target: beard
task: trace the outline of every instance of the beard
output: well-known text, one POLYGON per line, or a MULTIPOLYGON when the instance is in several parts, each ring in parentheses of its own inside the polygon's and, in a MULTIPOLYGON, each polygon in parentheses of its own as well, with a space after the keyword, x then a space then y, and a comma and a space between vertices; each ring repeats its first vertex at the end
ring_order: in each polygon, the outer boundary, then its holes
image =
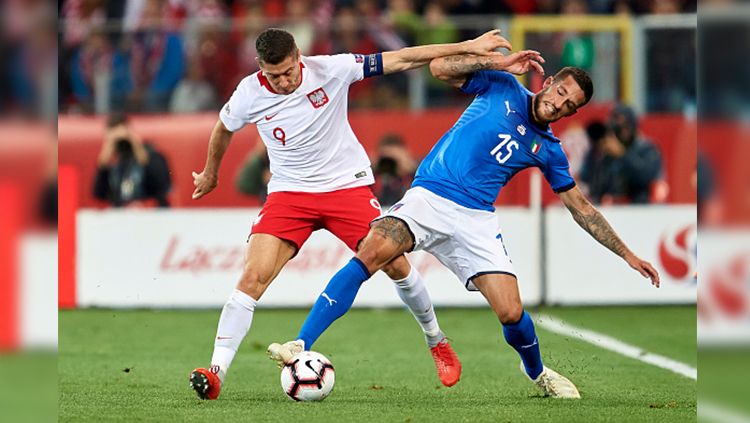
POLYGON ((544 99, 543 99, 546 95, 552 88, 551 86, 544 89, 538 93, 533 97, 532 102, 533 117, 538 123, 543 125, 547 125, 556 121, 560 119, 554 116, 558 116, 558 110, 554 111, 552 116, 549 117, 547 107, 543 103, 544 99))
POLYGON ((543 112, 541 109, 541 99, 542 95, 546 93, 548 89, 545 89, 533 97, 532 104, 533 118, 537 123, 545 125, 550 122, 543 116, 543 112))

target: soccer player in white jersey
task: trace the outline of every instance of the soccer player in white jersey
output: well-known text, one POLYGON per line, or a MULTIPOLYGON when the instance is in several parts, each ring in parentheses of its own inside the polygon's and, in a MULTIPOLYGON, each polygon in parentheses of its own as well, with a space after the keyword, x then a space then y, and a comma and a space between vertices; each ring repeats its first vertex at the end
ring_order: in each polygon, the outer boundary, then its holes
MULTIPOLYGON (((659 275, 652 265, 636 256, 619 237, 599 211, 587 201, 570 175, 568 161, 549 124, 574 113, 589 101, 593 93, 593 84, 584 70, 569 67, 546 79, 541 90, 534 94, 521 85, 511 73, 521 74, 533 69, 543 73, 539 52, 526 51, 504 56, 483 57, 460 55, 434 59, 430 66, 434 76, 476 97, 454 125, 436 144, 419 166, 411 189, 387 212, 375 221, 355 257, 332 278, 325 290, 355 290, 386 263, 406 252, 421 249, 429 252, 450 269, 468 290, 482 292, 500 322, 506 342, 517 351, 521 359, 521 370, 547 395, 560 398, 581 398, 573 382, 543 364, 533 322, 521 303, 517 280, 494 213, 494 203, 500 190, 517 173, 528 168, 537 167, 571 213, 575 221, 596 240, 619 256, 631 267, 658 287, 659 275)), ((280 345, 279 349, 296 350, 301 344, 307 350, 341 313, 333 314, 316 302, 296 340, 280 345)))
MULTIPOLYGON (((210 137, 207 161, 202 172, 193 174, 195 188, 193 199, 201 198, 217 187, 219 166, 233 134, 248 124, 255 124, 268 151, 272 176, 268 188, 268 198, 252 227, 243 271, 235 290, 225 304, 220 317, 210 367, 194 369, 190 377, 191 386, 202 399, 216 399, 239 346, 249 330, 257 301, 284 266, 297 252, 314 230, 327 229, 354 251, 369 231, 369 223, 381 213, 380 207, 369 187, 374 181, 368 157, 352 130, 347 119, 347 97, 349 86, 363 78, 409 70, 428 64, 434 58, 459 54, 492 55, 495 49, 508 47, 507 41, 494 29, 475 39, 459 43, 411 47, 396 51, 365 55, 301 56, 292 35, 280 29, 268 29, 259 35, 256 42, 260 70, 242 80, 221 112, 210 137)), ((420 276, 402 254, 382 268, 395 283, 397 292, 422 328, 442 383, 450 387, 459 380, 461 369, 460 362, 440 329, 429 297, 420 276)), ((354 300, 354 295, 328 290, 319 300, 345 312, 354 300)), ((278 353, 273 348, 268 351, 273 356, 278 353)))

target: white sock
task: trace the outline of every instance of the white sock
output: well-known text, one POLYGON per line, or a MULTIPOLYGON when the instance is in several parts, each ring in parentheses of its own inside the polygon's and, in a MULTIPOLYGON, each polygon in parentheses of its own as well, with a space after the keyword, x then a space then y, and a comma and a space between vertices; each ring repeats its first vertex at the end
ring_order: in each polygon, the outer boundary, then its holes
POLYGON ((421 276, 414 266, 411 266, 411 270, 409 274, 405 279, 393 281, 395 285, 397 293, 401 299, 408 307, 424 333, 427 344, 431 348, 437 345, 444 337, 439 327, 437 319, 428 293, 426 289, 421 276))
POLYGON ((250 328, 252 321, 254 311, 257 301, 245 293, 236 289, 232 294, 224 306, 221 315, 218 325, 214 350, 211 361, 211 365, 219 367, 218 377, 223 381, 226 374, 242 341, 246 335, 250 328))

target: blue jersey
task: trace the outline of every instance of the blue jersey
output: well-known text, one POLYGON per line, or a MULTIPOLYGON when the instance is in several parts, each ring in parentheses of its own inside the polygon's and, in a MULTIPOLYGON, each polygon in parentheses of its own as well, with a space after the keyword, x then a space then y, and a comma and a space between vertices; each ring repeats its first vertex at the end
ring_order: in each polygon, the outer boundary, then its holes
POLYGON ((549 126, 541 128, 530 120, 533 94, 517 81, 511 74, 501 71, 481 71, 472 74, 461 88, 465 93, 476 94, 475 99, 449 131, 443 135, 418 168, 413 185, 422 187, 467 208, 495 211, 493 205, 500 191, 517 172, 532 167, 539 167, 555 192, 563 192, 575 187, 575 182, 569 172, 569 164, 558 140, 553 134, 549 126))

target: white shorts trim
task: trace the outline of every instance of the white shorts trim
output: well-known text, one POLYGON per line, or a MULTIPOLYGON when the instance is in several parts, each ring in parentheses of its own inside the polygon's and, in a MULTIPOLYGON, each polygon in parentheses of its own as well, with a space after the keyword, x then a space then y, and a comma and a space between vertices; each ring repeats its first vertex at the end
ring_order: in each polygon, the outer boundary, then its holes
POLYGON ((492 212, 466 208, 420 187, 415 187, 407 191, 403 198, 376 220, 386 217, 394 217, 404 222, 410 231, 414 241, 413 250, 424 250, 430 253, 453 272, 468 290, 474 291, 478 290, 472 281, 475 277, 487 274, 499 273, 515 276, 513 265, 502 240, 502 233, 496 215, 492 212))

